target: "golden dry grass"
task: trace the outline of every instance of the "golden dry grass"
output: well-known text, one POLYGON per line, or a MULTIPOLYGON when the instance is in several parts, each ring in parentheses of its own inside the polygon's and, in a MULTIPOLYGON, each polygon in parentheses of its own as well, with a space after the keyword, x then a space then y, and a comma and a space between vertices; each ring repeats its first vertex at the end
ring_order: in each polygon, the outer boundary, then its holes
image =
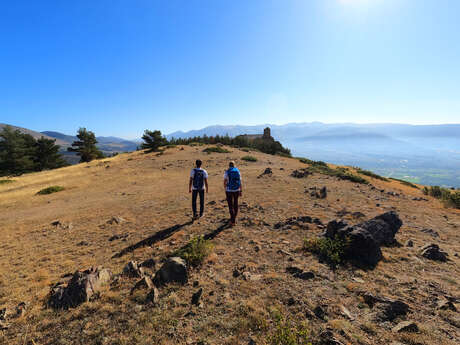
MULTIPOLYGON (((251 152, 258 162, 245 162, 240 159, 248 153, 232 148, 230 153, 202 153, 203 147, 168 148, 163 154, 136 152, 57 170, 25 175, 15 179, 15 183, 0 185, 0 307, 13 307, 22 301, 29 303, 27 315, 12 322, 9 329, 0 333, 0 344, 195 344, 202 340, 212 344, 246 344, 251 336, 259 344, 266 344, 266 335, 273 331, 273 308, 299 321, 308 321, 314 336, 329 324, 345 344, 389 344, 393 340, 409 343, 452 345, 460 341, 454 315, 439 315, 433 304, 443 295, 460 296, 458 263, 460 215, 458 210, 444 208, 438 200, 412 201, 422 192, 395 181, 386 182, 366 177, 377 189, 317 174, 304 179, 296 179, 289 176, 292 170, 306 166, 296 160, 251 152), (222 176, 229 160, 236 160, 243 175, 244 191, 239 224, 234 229, 224 229, 215 236, 213 252, 199 268, 192 270, 190 282, 186 287, 172 286, 160 289, 160 306, 153 308, 143 306, 146 290, 128 296, 135 280, 126 279, 104 291, 100 299, 69 311, 56 312, 43 307, 50 285, 60 280, 63 274, 98 264, 120 273, 126 261, 153 258, 158 261, 180 248, 195 236, 212 233, 228 218, 223 189, 222 176), (397 210, 404 224, 396 238, 401 243, 412 237, 415 248, 397 247, 383 248, 384 259, 372 272, 346 267, 333 272, 313 256, 306 256, 299 250, 305 237, 318 235, 322 230, 313 224, 309 229, 274 230, 273 224, 292 216, 307 215, 318 218, 325 224, 343 209, 362 212, 367 219, 389 210, 397 210), (205 218, 181 228, 163 241, 137 249, 119 258, 111 258, 124 248, 173 225, 187 223, 191 218, 190 197, 187 190, 189 172, 196 158, 202 159, 209 174, 210 193, 205 197, 216 204, 207 206, 205 218), (405 335, 392 334, 388 327, 368 323, 369 308, 363 304, 359 294, 363 290, 404 300, 412 307, 408 318, 419 323, 422 330, 419 334, 405 335), (451 261, 444 263, 431 262, 417 256, 417 248, 428 242, 435 242, 450 254, 451 261), (316 274, 315 280, 303 281, 285 273, 288 265, 297 265, 316 274), (328 199, 313 199, 305 190, 312 186, 328 188, 328 199), (233 270, 244 265, 245 270, 261 278, 255 281, 233 278, 233 270), (199 288, 192 285, 194 281, 204 290, 202 307, 191 307, 191 295, 199 288), (318 304, 325 307, 329 322, 306 317, 318 304), (38 196, 35 192, 52 185, 64 186, 65 190, 55 194, 38 196), (356 318, 352 321, 346 320, 338 308, 343 303, 356 318), (441 235, 437 239, 419 230, 432 227, 441 235), (64 224, 72 223, 71 230, 50 225, 57 220, 64 224), (121 224, 107 224, 114 215, 127 220, 121 224), (267 166, 273 168, 273 176, 258 177, 267 166), (125 240, 108 241, 115 234, 129 235, 125 240), (401 193, 401 198, 381 193, 380 189, 401 193), (291 253, 290 257, 279 250, 291 253)), ((350 222, 361 221, 345 215, 350 222)))

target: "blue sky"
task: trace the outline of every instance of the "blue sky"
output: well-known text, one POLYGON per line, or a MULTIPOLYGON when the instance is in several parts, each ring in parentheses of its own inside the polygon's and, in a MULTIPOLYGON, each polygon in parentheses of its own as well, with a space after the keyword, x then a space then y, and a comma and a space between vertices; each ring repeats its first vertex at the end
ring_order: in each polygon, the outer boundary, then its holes
POLYGON ((139 137, 144 129, 159 129, 166 133, 218 124, 245 124, 301 122, 347 122, 460 123, 460 0, 166 0, 124 0, 32 1, 18 0, 0 2, 0 121, 37 130, 55 130, 72 134, 82 125, 99 135, 114 135, 129 138, 139 137))

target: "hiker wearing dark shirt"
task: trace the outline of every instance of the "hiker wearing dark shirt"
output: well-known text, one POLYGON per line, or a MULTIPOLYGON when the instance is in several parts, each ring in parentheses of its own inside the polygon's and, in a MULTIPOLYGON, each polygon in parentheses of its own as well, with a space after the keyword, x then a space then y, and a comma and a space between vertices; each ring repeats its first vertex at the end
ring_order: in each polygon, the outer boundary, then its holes
POLYGON ((225 171, 224 178, 224 187, 226 192, 226 196, 229 209, 230 217, 230 225, 233 226, 236 224, 236 218, 238 214, 238 199, 242 194, 242 180, 241 175, 239 169, 235 167, 235 164, 232 160, 229 164, 229 169, 225 171))
POLYGON ((196 160, 196 168, 192 169, 190 174, 189 185, 189 193, 192 193, 192 204, 193 218, 196 219, 198 218, 197 213, 196 203, 197 197, 199 194, 200 202, 200 212, 199 216, 202 217, 204 212, 204 192, 208 193, 208 175, 207 171, 201 168, 202 162, 201 160, 196 160))

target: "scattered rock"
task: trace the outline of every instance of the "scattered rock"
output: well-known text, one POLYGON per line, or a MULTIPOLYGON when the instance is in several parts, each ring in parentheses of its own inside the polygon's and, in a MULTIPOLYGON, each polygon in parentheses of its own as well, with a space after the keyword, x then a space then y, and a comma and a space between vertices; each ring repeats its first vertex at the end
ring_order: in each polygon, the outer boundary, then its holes
POLYGON ((203 292, 203 288, 200 288, 199 290, 192 295, 192 299, 191 302, 193 305, 197 305, 197 306, 201 304, 201 302, 200 300, 203 292))
POLYGON ((90 244, 86 241, 81 241, 77 243, 77 246, 87 246, 90 244))
POLYGON ((267 175, 270 176, 272 176, 273 172, 271 168, 270 169, 269 167, 265 169, 263 173, 258 176, 258 178, 260 178, 267 175))
POLYGON ((422 229, 421 232, 428 234, 436 238, 439 237, 438 231, 437 233, 435 230, 427 228, 428 229, 422 229))
POLYGON ((351 313, 345 306, 341 305, 340 304, 340 308, 341 314, 347 318, 352 321, 355 319, 352 315, 351 313))
POLYGON ((128 234, 118 234, 111 236, 108 240, 108 241, 112 241, 121 239, 125 239, 130 235, 128 234))
POLYGON ((154 285, 150 277, 146 276, 145 276, 135 284, 133 288, 131 289, 130 294, 131 296, 136 290, 141 289, 151 289, 155 286, 154 285))
POLYGON ((400 316, 406 315, 409 310, 409 306, 405 303, 401 301, 383 297, 378 297, 373 295, 369 293, 365 293, 363 296, 364 301, 374 310, 371 314, 371 318, 375 321, 379 322, 392 321, 400 316))
POLYGON ((455 305, 449 300, 445 299, 447 300, 442 300, 438 302, 437 309, 442 310, 446 310, 457 311, 457 309, 455 305))
POLYGON ((243 279, 247 281, 258 281, 262 279, 262 275, 258 274, 253 274, 247 271, 246 271, 242 273, 243 279))
POLYGON ((414 245, 414 243, 412 239, 410 239, 406 241, 405 244, 406 247, 413 247, 414 245))
POLYGON ((69 281, 66 286, 59 284, 55 286, 51 289, 48 304, 51 307, 57 309, 66 309, 77 306, 82 303, 90 301, 91 298, 100 291, 101 287, 109 282, 113 274, 107 269, 100 267, 95 268, 94 267, 82 272, 78 271, 74 273, 73 277, 69 281))
POLYGON ((323 308, 322 307, 318 305, 313 310, 314 315, 320 319, 325 320, 325 319, 327 315, 323 308))
POLYGON ((151 290, 149 292, 146 297, 146 302, 149 303, 154 304, 154 305, 158 304, 159 300, 159 294, 158 290, 154 285, 151 290))
POLYGON ((187 283, 188 279, 188 272, 186 262, 182 258, 178 257, 172 257, 167 259, 167 260, 157 272, 154 279, 155 285, 159 286, 173 282, 183 284, 187 283))
POLYGON ((137 261, 129 261, 123 269, 122 275, 127 277, 134 278, 140 278, 144 277, 144 272, 143 268, 138 265, 137 261))
POLYGON ((303 230, 305 230, 309 229, 308 223, 309 224, 313 223, 313 218, 309 216, 300 216, 298 217, 291 217, 282 222, 279 222, 274 225, 275 230, 276 229, 286 230, 292 228, 292 226, 296 226, 303 230))
POLYGON ((291 173, 291 176, 295 178, 305 178, 312 174, 308 169, 304 168, 303 169, 295 170, 291 173))
POLYGON ((418 327, 416 323, 412 321, 405 321, 398 323, 396 326, 392 328, 392 331, 396 333, 405 332, 418 332, 418 327))
POLYGON ((72 230, 73 228, 73 224, 71 223, 66 224, 61 222, 62 221, 56 220, 58 221, 54 221, 50 224, 56 228, 60 228, 64 230, 72 230))
POLYGON ((432 260, 445 262, 447 259, 448 254, 440 249, 438 245, 436 244, 427 244, 421 248, 421 255, 426 258, 432 260))
POLYGON ((24 302, 20 302, 16 307, 16 317, 20 317, 24 315, 26 313, 27 307, 26 303, 24 302))
POLYGON ((319 196, 317 196, 321 199, 325 199, 327 196, 327 190, 326 186, 325 186, 321 188, 319 192, 319 196))
POLYGON ((119 216, 114 216, 109 220, 108 219, 107 223, 112 225, 113 224, 121 224, 127 221, 123 218, 119 216))
POLYGON ((304 271, 298 267, 294 266, 290 266, 286 268, 286 272, 290 273, 293 276, 300 279, 305 280, 313 279, 315 276, 315 274, 313 272, 309 271, 304 271))
POLYGON ((336 339, 332 331, 333 330, 327 329, 326 330, 321 332, 318 336, 318 344, 321 345, 342 345, 344 344, 337 339, 336 339))

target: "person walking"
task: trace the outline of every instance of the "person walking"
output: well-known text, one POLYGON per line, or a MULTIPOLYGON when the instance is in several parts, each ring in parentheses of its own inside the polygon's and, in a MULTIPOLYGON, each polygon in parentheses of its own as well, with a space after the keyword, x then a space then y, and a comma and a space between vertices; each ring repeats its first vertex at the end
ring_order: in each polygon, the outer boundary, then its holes
POLYGON ((229 164, 229 169, 225 171, 224 178, 224 186, 226 193, 226 197, 229 209, 230 217, 230 226, 234 226, 236 223, 236 218, 238 214, 238 199, 242 194, 242 181, 241 174, 238 168, 236 168, 233 160, 229 164))
POLYGON ((207 171, 201 168, 202 164, 202 160, 196 160, 196 167, 191 170, 189 182, 189 193, 192 193, 192 203, 193 219, 198 219, 197 213, 197 209, 196 205, 197 197, 199 194, 200 202, 200 212, 199 217, 202 217, 204 213, 204 192, 208 193, 208 175, 207 171))

